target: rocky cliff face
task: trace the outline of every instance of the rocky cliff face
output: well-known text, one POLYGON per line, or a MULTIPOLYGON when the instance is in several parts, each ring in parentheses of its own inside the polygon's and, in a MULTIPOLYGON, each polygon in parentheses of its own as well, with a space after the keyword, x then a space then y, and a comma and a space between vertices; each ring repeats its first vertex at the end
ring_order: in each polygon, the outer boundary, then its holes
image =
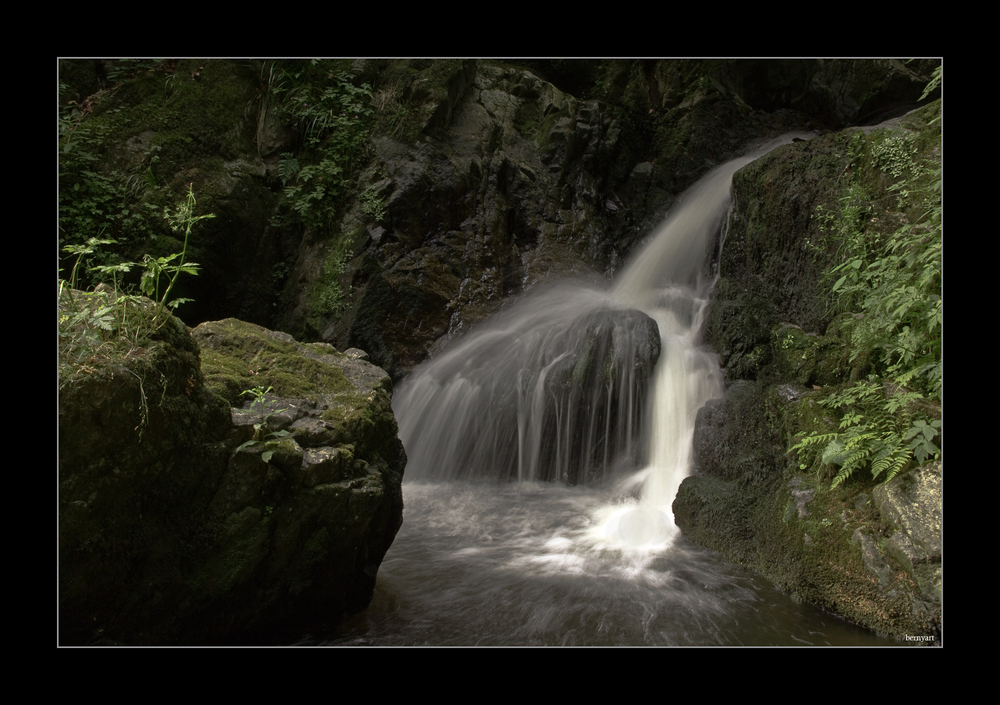
MULTIPOLYGON (((189 254, 214 274, 186 282, 178 294, 195 300, 180 312, 190 324, 231 316, 337 346, 362 348, 396 380, 436 348, 538 283, 568 275, 611 276, 638 241, 658 223, 681 192, 704 173, 757 141, 792 130, 835 128, 918 99, 931 65, 883 61, 442 61, 422 60, 331 62, 331 70, 346 71, 355 86, 370 86, 375 117, 362 156, 341 167, 350 182, 324 205, 332 215, 321 224, 304 222, 286 192, 300 184, 287 165, 319 159, 307 146, 304 128, 279 109, 281 71, 302 72, 309 62, 183 61, 163 62, 63 62, 62 81, 81 108, 64 146, 64 192, 127 203, 126 211, 103 224, 132 261, 169 246, 171 235, 154 223, 117 233, 193 186, 206 212, 214 212, 189 254), (96 159, 102 178, 88 176, 96 159)), ((66 221, 67 237, 91 235, 73 232, 81 219, 66 221)))
MULTIPOLYGON (((407 91, 429 91, 434 110, 425 107, 418 137, 410 144, 390 135, 376 138, 374 163, 365 176, 384 198, 384 215, 355 238, 354 257, 339 280, 353 301, 338 318, 317 332, 324 339, 362 347, 396 379, 440 346, 536 284, 568 276, 613 276, 637 241, 663 217, 680 192, 713 167, 746 148, 747 143, 797 129, 814 129, 860 117, 859 112, 886 108, 919 94, 917 73, 901 65, 821 64, 807 67, 770 65, 765 72, 784 87, 771 93, 753 82, 752 62, 655 62, 595 67, 606 82, 587 91, 607 100, 577 98, 522 67, 473 62, 453 62, 452 66, 417 69, 407 91), (787 109, 801 102, 812 106, 814 112, 787 109)), ((308 316, 308 299, 304 295, 281 327, 294 331, 308 316)), ((363 218, 347 214, 341 230, 358 228, 363 218)))
MULTIPOLYGON (((882 486, 862 476, 831 490, 829 474, 806 469, 789 450, 801 432, 837 430, 839 418, 818 403, 826 391, 871 374, 872 359, 849 356, 849 340, 862 315, 836 312, 831 270, 837 263, 843 235, 825 228, 817 214, 836 206, 851 172, 866 175, 856 193, 880 194, 879 167, 867 154, 907 133, 931 160, 941 158, 935 143, 937 106, 904 118, 867 129, 853 129, 782 147, 737 172, 733 180, 736 205, 720 263, 721 275, 706 323, 707 338, 719 353, 727 383, 726 395, 701 409, 695 435, 696 475, 685 480, 674 503, 675 518, 687 537, 763 574, 777 585, 869 628, 899 638, 939 639, 941 624, 940 462, 914 468, 882 486), (899 496, 906 496, 908 519, 902 519, 899 496)), ((898 216, 896 198, 870 196, 878 205, 864 217, 866 227, 878 229, 898 216)))
POLYGON ((390 406, 390 382, 385 373, 365 361, 361 352, 342 354, 325 344, 299 345, 289 336, 233 320, 201 324, 191 336, 177 319, 169 318, 147 345, 126 358, 102 364, 66 382, 60 392, 59 476, 60 480, 60 638, 62 643, 188 644, 263 643, 295 639, 318 625, 335 623, 343 614, 363 609, 371 598, 376 571, 402 520, 401 480, 405 459, 390 406), (255 406, 242 390, 274 388, 255 406))

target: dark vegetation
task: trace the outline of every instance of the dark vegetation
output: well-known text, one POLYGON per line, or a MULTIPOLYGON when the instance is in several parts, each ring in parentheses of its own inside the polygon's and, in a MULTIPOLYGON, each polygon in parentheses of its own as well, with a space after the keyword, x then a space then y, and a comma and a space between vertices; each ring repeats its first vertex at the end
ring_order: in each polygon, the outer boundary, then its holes
MULTIPOLYGON (((851 143, 851 170, 834 207, 817 211, 822 231, 837 241, 839 263, 828 273, 837 313, 848 314, 847 363, 854 368, 854 379, 824 394, 819 403, 840 415, 838 429, 806 433, 790 450, 799 452, 803 466, 835 466, 834 487, 860 469, 868 470, 875 479, 888 480, 915 461, 918 465, 940 457, 942 362, 941 324, 942 188, 939 105, 913 118, 904 132, 855 133, 851 143)), ((941 76, 939 69, 924 95, 936 88, 941 76)))

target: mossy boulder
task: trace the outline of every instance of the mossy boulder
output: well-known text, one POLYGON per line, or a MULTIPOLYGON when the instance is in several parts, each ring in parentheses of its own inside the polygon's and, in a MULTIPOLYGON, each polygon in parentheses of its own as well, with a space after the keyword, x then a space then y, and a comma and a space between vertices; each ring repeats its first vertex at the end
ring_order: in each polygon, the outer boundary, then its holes
POLYGON ((849 350, 850 337, 859 317, 849 312, 837 316, 828 326, 824 335, 813 332, 806 332, 802 327, 788 323, 781 323, 773 328, 770 349, 773 362, 772 375, 796 384, 811 387, 821 387, 840 384, 846 379, 853 381, 864 375, 869 369, 869 360, 865 355, 851 361, 849 350))
POLYGON ((711 402, 700 412, 695 434, 696 475, 684 480, 673 504, 674 517, 685 537, 763 575, 783 590, 876 632, 904 641, 909 637, 923 637, 929 643, 941 637, 940 466, 914 469, 881 486, 863 479, 831 489, 829 477, 800 469, 794 456, 783 451, 799 431, 836 429, 829 412, 815 404, 815 392, 793 385, 770 386, 763 383, 743 382, 730 386, 724 398, 711 402))
POLYGON ((361 351, 339 352, 324 344, 300 345, 288 336, 235 320, 205 323, 191 335, 177 319, 167 318, 144 353, 110 361, 65 382, 60 394, 60 638, 62 643, 189 644, 266 643, 290 641, 368 605, 379 565, 402 521, 401 476, 406 461, 391 408, 389 376, 364 360, 361 351), (239 391, 261 385, 276 388, 256 407, 239 391))
MULTIPOLYGON (((783 589, 875 631, 903 640, 933 642, 940 637, 940 464, 909 468, 882 486, 860 471, 833 489, 833 466, 818 458, 807 467, 790 449, 806 435, 820 436, 841 430, 841 413, 821 403, 831 392, 875 373, 877 353, 854 345, 864 314, 842 311, 831 270, 841 262, 845 231, 825 215, 843 204, 848 182, 856 194, 866 193, 865 208, 850 225, 877 239, 897 229, 903 216, 886 174, 896 161, 939 156, 938 101, 903 117, 871 128, 854 128, 781 147, 741 169, 733 177, 735 205, 720 259, 720 277, 706 321, 706 337, 719 353, 728 387, 724 398, 709 403, 700 411, 695 433, 696 474, 683 482, 674 504, 675 520, 688 538, 761 573, 783 589), (909 506, 920 519, 908 524, 901 508, 909 506)), ((940 415, 936 402, 925 400, 933 419, 940 415)))

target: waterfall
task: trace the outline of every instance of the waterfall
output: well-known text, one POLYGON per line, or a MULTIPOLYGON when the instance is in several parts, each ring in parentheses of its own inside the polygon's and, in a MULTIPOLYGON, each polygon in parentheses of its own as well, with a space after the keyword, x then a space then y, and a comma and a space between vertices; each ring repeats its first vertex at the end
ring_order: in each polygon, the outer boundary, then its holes
POLYGON ((608 290, 569 281, 533 292, 420 367, 396 389, 394 406, 408 458, 403 490, 406 503, 405 522, 381 565, 372 605, 326 643, 362 645, 665 645, 880 645, 888 643, 796 601, 752 575, 685 541, 673 524, 670 506, 680 482, 691 470, 691 441, 697 408, 723 391, 716 357, 697 342, 714 277, 705 265, 727 216, 731 176, 749 158, 724 165, 690 189, 608 290))
POLYGON ((662 352, 653 383, 649 424, 647 467, 634 479, 643 483, 640 502, 620 505, 601 527, 605 534, 634 545, 658 545, 668 541, 677 533, 670 507, 682 480, 689 474, 692 466, 692 442, 697 411, 708 401, 722 395, 723 382, 716 355, 699 345, 699 336, 714 279, 704 277, 708 248, 717 238, 730 205, 731 176, 751 158, 730 161, 701 179, 681 197, 681 201, 619 277, 611 293, 622 303, 643 311, 658 323, 662 352))
POLYGON ((660 339, 653 319, 615 299, 610 293, 575 282, 565 282, 532 293, 433 360, 418 367, 394 394, 394 406, 408 459, 406 479, 443 480, 484 477, 525 481, 557 480, 575 484, 611 476, 619 463, 634 465, 642 459, 641 424, 656 359, 660 353, 660 339))
POLYGON ((789 134, 755 153, 717 167, 683 194, 670 214, 607 292, 575 281, 536 290, 437 357, 421 365, 400 385, 393 402, 407 456, 406 480, 446 480, 483 477, 521 481, 558 480, 572 484, 612 478, 623 470, 632 471, 630 499, 611 511, 601 529, 608 537, 634 545, 664 545, 675 533, 670 506, 680 483, 690 471, 693 433, 697 410, 707 401, 722 394, 723 384, 715 354, 699 345, 699 335, 714 279, 705 274, 709 248, 716 242, 730 203, 731 178, 739 168, 793 136, 789 134))

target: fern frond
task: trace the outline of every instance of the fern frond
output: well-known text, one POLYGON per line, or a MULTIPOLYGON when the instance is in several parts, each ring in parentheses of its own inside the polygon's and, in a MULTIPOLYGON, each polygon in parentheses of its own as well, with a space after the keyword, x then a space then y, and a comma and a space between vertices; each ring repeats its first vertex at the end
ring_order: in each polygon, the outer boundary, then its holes
POLYGON ((835 432, 834 433, 806 435, 801 438, 796 444, 789 448, 788 452, 805 449, 821 444, 826 444, 837 437, 839 434, 835 432))
POLYGON ((910 453, 903 451, 894 456, 894 461, 888 469, 885 479, 886 482, 890 480, 900 472, 908 463, 910 458, 910 453))
POLYGON ((840 483, 849 478, 853 471, 853 467, 845 466, 841 468, 841 469, 834 478, 830 486, 836 488, 840 483))
POLYGON ((873 479, 877 479, 886 469, 891 469, 891 475, 896 474, 909 457, 907 450, 901 447, 901 438, 895 434, 891 434, 888 438, 884 439, 885 443, 872 460, 872 465, 871 470, 873 479))

